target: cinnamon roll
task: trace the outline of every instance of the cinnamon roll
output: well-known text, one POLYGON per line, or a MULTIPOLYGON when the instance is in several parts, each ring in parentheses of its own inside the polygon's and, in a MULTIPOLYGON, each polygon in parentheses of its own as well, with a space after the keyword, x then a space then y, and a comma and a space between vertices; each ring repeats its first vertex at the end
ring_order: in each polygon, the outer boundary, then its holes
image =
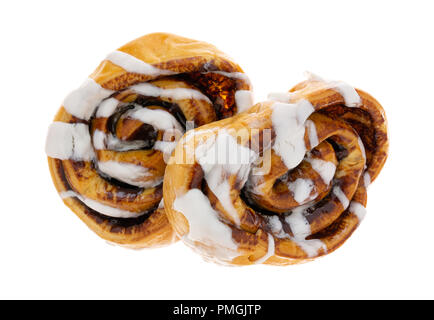
POLYGON ((163 246, 171 243, 177 239, 164 213, 162 185, 166 165, 165 161, 170 155, 178 140, 189 127, 199 126, 234 115, 250 107, 252 103, 250 82, 240 67, 223 53, 210 44, 169 34, 157 33, 144 36, 129 43, 109 54, 82 85, 67 96, 49 129, 46 145, 49 167, 56 188, 65 203, 89 228, 108 241, 134 248, 163 246))
POLYGON ((387 124, 383 108, 373 97, 342 82, 326 81, 311 75, 308 80, 297 85, 287 93, 270 95, 269 101, 257 104, 242 114, 206 125, 189 132, 181 139, 169 161, 164 180, 164 202, 169 220, 180 238, 206 259, 219 263, 233 265, 268 264, 285 265, 308 261, 334 251, 352 234, 364 217, 367 198, 367 186, 376 179, 386 160, 388 148, 387 124))

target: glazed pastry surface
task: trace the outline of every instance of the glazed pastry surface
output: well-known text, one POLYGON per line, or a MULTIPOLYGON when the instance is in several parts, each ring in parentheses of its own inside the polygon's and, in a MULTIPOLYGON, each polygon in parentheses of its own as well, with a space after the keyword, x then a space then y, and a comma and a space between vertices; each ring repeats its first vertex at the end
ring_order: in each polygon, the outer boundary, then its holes
POLYGON ((185 134, 176 147, 169 161, 164 180, 164 201, 168 218, 180 238, 207 260, 222 264, 237 265, 263 264, 285 265, 308 261, 334 251, 352 234, 364 217, 367 198, 367 187, 376 179, 386 160, 388 149, 387 123, 383 108, 373 97, 342 82, 324 80, 310 74, 308 80, 298 84, 287 93, 271 94, 268 101, 257 104, 241 114, 200 127, 185 134))
POLYGON ((239 66, 223 53, 210 44, 165 33, 157 33, 144 36, 129 43, 109 54, 82 85, 66 97, 49 129, 46 146, 50 171, 55 185, 65 204, 90 228, 107 241, 135 248, 163 246, 175 242, 177 238, 166 217, 162 199, 163 195, 162 186, 166 163, 177 142, 189 127, 199 126, 231 116, 251 107, 252 103, 250 82, 239 66))

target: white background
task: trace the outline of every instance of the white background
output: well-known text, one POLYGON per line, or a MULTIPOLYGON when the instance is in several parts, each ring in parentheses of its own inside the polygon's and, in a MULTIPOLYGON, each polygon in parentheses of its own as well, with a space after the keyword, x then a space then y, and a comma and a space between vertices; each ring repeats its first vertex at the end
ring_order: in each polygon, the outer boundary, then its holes
POLYGON ((88 1, 2 1, 0 5, 0 39, 1 137, 0 298, 128 298, 153 299, 174 298, 255 299, 346 298, 434 298, 433 213, 433 171, 434 11, 430 1, 337 1, 221 1, 88 1), (48 126, 66 94, 80 84, 109 52, 139 36, 156 31, 169 32, 213 43, 234 58, 249 75, 254 85, 256 101, 264 100, 269 91, 285 91, 303 79, 303 71, 308 70, 329 79, 343 80, 370 93, 382 103, 388 115, 391 144, 389 158, 383 171, 368 192, 368 213, 362 225, 342 247, 332 254, 307 264, 285 267, 258 266, 238 268, 222 267, 207 263, 181 243, 162 249, 134 251, 108 245, 87 228, 62 202, 56 193, 50 178, 44 152, 45 137, 48 126))

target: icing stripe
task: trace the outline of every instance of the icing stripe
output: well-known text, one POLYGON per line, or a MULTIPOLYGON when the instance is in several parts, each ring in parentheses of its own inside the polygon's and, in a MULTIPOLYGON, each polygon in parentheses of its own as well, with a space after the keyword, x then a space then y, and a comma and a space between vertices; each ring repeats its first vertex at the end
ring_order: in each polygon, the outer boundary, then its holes
POLYGON ((294 169, 303 159, 306 152, 306 147, 304 139, 305 131, 305 122, 314 109, 311 103, 306 100, 301 100, 295 104, 290 104, 278 102, 273 104, 273 110, 271 118, 273 127, 276 134, 273 150, 280 156, 288 169, 294 169))
POLYGON ((131 90, 137 93, 147 96, 157 97, 168 98, 176 100, 191 99, 202 100, 206 101, 211 104, 211 102, 208 97, 198 90, 187 88, 183 88, 163 89, 148 83, 142 83, 135 85, 131 86, 131 90))
POLYGON ((349 204, 349 200, 348 199, 340 187, 334 187, 333 190, 333 192, 341 203, 344 209, 346 209, 347 208, 349 204))
POLYGON ((319 144, 316 128, 315 124, 313 121, 309 120, 306 121, 306 126, 307 126, 310 144, 310 147, 311 149, 315 147, 319 144))
MULTIPOLYGON (((107 134, 97 129, 94 133, 93 137, 93 141, 95 149, 100 150, 128 151, 132 150, 136 150, 145 147, 145 142, 139 140, 137 141, 124 141, 119 139, 111 134, 107 134)), ((176 146, 177 141, 156 141, 153 147, 153 149, 160 151, 166 154, 170 155, 176 146)))
POLYGON ((310 225, 304 215, 304 210, 309 206, 305 205, 296 208, 292 210, 291 214, 284 219, 289 225, 294 236, 294 240, 304 240, 311 235, 311 230, 310 225))
POLYGON ((128 72, 146 75, 152 76, 167 75, 172 75, 177 73, 169 70, 165 70, 159 69, 131 55, 124 52, 118 51, 114 51, 107 56, 105 59, 121 67, 128 72))
POLYGON ((156 141, 154 145, 154 149, 162 152, 167 155, 171 155, 177 144, 177 142, 176 141, 170 142, 172 141, 156 141))
POLYGON ((325 161, 321 159, 307 158, 306 160, 310 163, 312 167, 321 177, 324 182, 324 183, 328 185, 333 178, 336 170, 336 166, 333 162, 325 161))
POLYGON ((148 168, 132 164, 113 161, 105 161, 103 162, 98 162, 98 166, 99 170, 108 175, 123 182, 139 187, 146 188, 150 188, 159 185, 162 181, 162 177, 152 180, 140 181, 147 177, 151 177, 153 175, 149 172, 148 168))
POLYGON ((146 142, 138 140, 136 141, 127 141, 121 140, 111 134, 106 134, 98 129, 94 131, 93 138, 93 145, 96 150, 103 150, 124 151, 137 150, 146 146, 146 142))
POLYGON ((362 221, 366 214, 366 208, 361 204, 357 202, 353 201, 352 201, 349 208, 349 211, 355 214, 358 218, 360 222, 362 221))
POLYGON ((248 109, 253 106, 253 102, 254 102, 253 98, 253 94, 251 91, 247 90, 239 90, 235 92, 235 100, 237 108, 237 113, 240 113, 248 109))
POLYGON ((73 197, 77 197, 77 195, 74 191, 70 190, 62 192, 59 194, 62 199, 73 197))
POLYGON ((230 193, 231 189, 227 178, 227 173, 236 174, 242 182, 241 189, 244 184, 250 169, 250 163, 256 159, 256 154, 250 149, 239 145, 233 136, 223 130, 217 134, 216 140, 206 144, 200 144, 196 147, 195 152, 196 159, 203 169, 206 181, 208 186, 215 195, 227 213, 231 216, 234 223, 238 226, 240 222, 239 216, 237 211, 233 204, 230 193))
POLYGON ((298 208, 294 209, 290 216, 287 216, 285 219, 286 223, 288 223, 295 237, 292 237, 283 230, 282 224, 277 216, 273 216, 269 217, 267 223, 271 230, 274 235, 279 238, 284 239, 289 239, 299 246, 309 257, 314 257, 318 255, 318 251, 322 248, 324 252, 327 252, 327 247, 321 240, 317 239, 313 239, 305 240, 311 233, 310 226, 303 214, 304 209, 308 207, 306 205, 298 208))
POLYGON ((364 181, 364 184, 366 188, 371 184, 371 178, 369 173, 367 172, 366 172, 363 177, 364 181))
POLYGON ((47 155, 50 157, 63 160, 89 161, 95 157, 91 142, 88 126, 85 124, 77 123, 73 124, 61 122, 53 122, 50 126, 48 132, 45 150, 47 155))
POLYGON ((320 81, 326 83, 328 87, 336 91, 343 97, 345 105, 348 107, 359 107, 361 104, 361 99, 356 90, 351 86, 344 82, 340 81, 329 81, 322 78, 310 72, 305 72, 305 76, 306 76, 308 80, 316 81, 320 81))
POLYGON ((344 99, 346 107, 358 107, 361 105, 361 101, 360 97, 356 91, 353 87, 343 82, 330 82, 330 84, 335 90, 341 94, 344 99))
POLYGON ((275 254, 275 246, 274 237, 270 234, 268 234, 268 246, 267 253, 262 257, 255 261, 255 264, 261 264, 268 260, 269 258, 275 254))
POLYGON ((110 98, 106 100, 105 100, 100 104, 96 113, 96 117, 109 117, 115 112, 116 108, 121 102, 118 100, 114 98, 110 98))
POLYGON ((289 103, 291 102, 291 98, 293 95, 293 93, 289 92, 274 92, 267 95, 268 100, 276 101, 278 102, 289 103))
POLYGON ((362 153, 362 155, 365 160, 367 159, 366 156, 365 148, 363 143, 360 137, 358 137, 358 143, 362 153))
POLYGON ((218 218, 218 213, 212 207, 207 197, 198 189, 191 189, 185 194, 176 198, 173 204, 173 209, 183 214, 187 220, 189 225, 189 232, 183 238, 187 243, 196 242, 202 243, 205 247, 209 247, 213 248, 213 256, 220 261, 232 261, 233 258, 239 255, 238 250, 238 245, 234 241, 232 237, 232 229, 218 218))
POLYGON ((314 195, 311 197, 312 190, 316 187, 315 186, 312 180, 308 179, 297 178, 294 182, 292 182, 288 183, 288 188, 293 194, 294 200, 298 202, 300 204, 304 203, 307 199, 311 200, 314 195))
POLYGON ((183 133, 183 129, 182 127, 173 115, 166 111, 158 109, 140 108, 132 111, 131 112, 127 112, 126 116, 127 115, 132 118, 153 126, 157 130, 161 130, 163 131, 176 129, 181 133, 183 133))
POLYGON ((310 240, 297 241, 299 240, 294 240, 295 243, 303 249, 310 258, 317 256, 320 249, 323 249, 324 253, 327 253, 327 248, 326 244, 322 241, 318 239, 308 239, 310 240))
POLYGON ((70 190, 65 192, 60 193, 61 198, 63 199, 71 197, 77 197, 81 201, 87 206, 92 209, 98 212, 107 216, 118 218, 135 218, 140 216, 145 213, 137 213, 119 209, 104 205, 96 201, 82 196, 70 190))
POLYGON ((327 247, 321 240, 317 239, 311 239, 307 240, 306 238, 311 235, 311 230, 310 225, 304 215, 304 210, 309 206, 305 205, 297 208, 293 210, 291 214, 284 219, 289 225, 294 236, 291 240, 295 242, 309 257, 313 257, 318 255, 318 250, 322 248, 327 253, 327 247))
POLYGON ((94 146, 96 150, 103 150, 107 148, 107 145, 108 137, 104 132, 97 129, 94 131, 93 138, 93 146, 94 146))
POLYGON ((72 115, 80 119, 89 120, 93 114, 100 101, 106 98, 111 95, 114 91, 102 88, 95 80, 88 78, 79 88, 71 92, 65 99, 63 105, 66 111, 72 115))

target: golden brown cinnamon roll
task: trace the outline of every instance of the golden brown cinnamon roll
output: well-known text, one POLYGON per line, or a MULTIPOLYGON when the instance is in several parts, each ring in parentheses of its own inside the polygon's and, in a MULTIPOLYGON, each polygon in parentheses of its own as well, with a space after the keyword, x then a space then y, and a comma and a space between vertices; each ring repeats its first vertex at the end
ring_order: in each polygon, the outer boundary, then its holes
POLYGON ((270 101, 257 104, 242 114, 206 125, 189 132, 180 140, 167 166, 164 182, 164 202, 169 220, 182 240, 206 258, 215 262, 234 265, 247 265, 257 263, 281 265, 299 263, 334 251, 353 233, 365 215, 366 188, 378 175, 386 160, 388 148, 388 140, 385 114, 380 104, 369 94, 340 82, 325 81, 316 77, 296 85, 289 93, 270 95, 270 101))
POLYGON ((223 53, 210 44, 164 33, 157 33, 144 36, 129 43, 108 55, 82 86, 67 96, 49 129, 46 146, 50 171, 55 185, 65 204, 70 208, 97 234, 108 241, 135 248, 163 246, 175 241, 176 237, 166 218, 162 204, 162 183, 166 165, 164 159, 168 157, 190 123, 198 126, 231 116, 252 105, 250 82, 241 68, 223 53))

